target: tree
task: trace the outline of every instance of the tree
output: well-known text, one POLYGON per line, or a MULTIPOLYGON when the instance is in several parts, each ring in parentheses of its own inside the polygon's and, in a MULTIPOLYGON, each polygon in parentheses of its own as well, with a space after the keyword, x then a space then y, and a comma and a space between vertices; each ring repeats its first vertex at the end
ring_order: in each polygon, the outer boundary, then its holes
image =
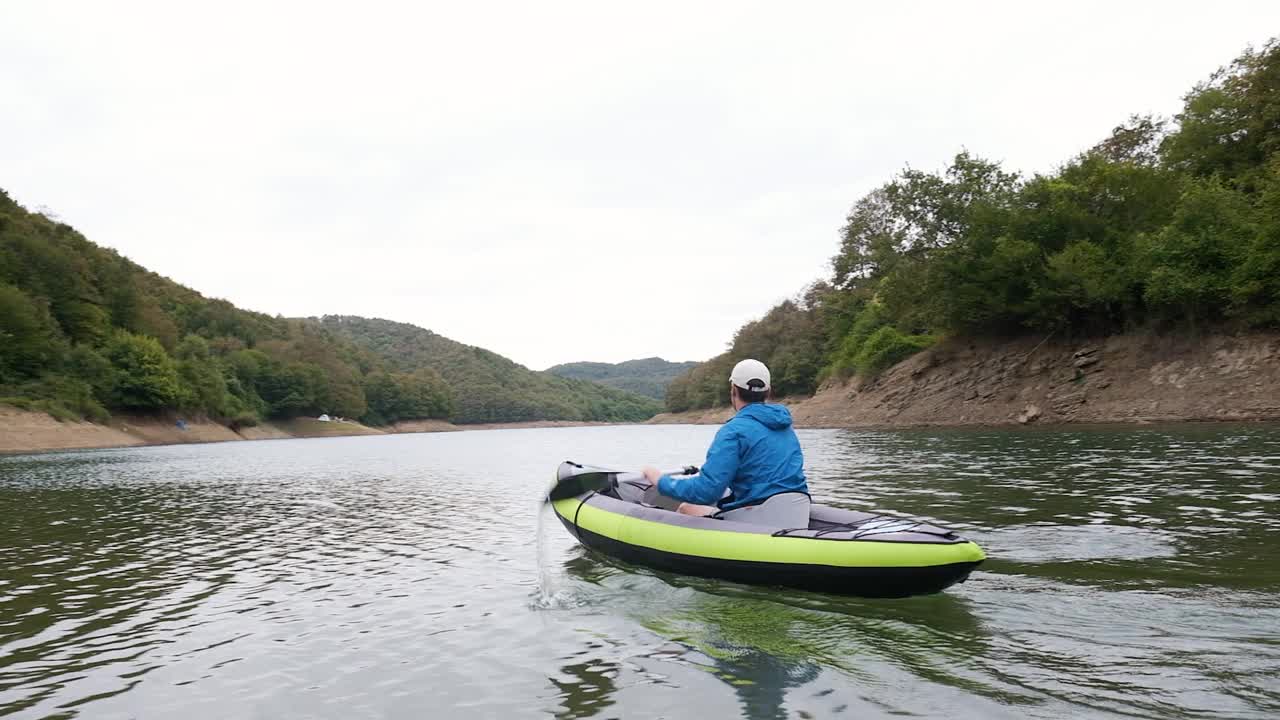
POLYGON ((1243 196, 1214 179, 1192 183, 1180 199, 1173 221, 1158 233, 1146 238, 1142 245, 1140 261, 1146 275, 1144 297, 1150 306, 1168 320, 1185 320, 1192 325, 1221 317, 1229 302, 1235 268, 1259 233, 1252 216, 1253 211, 1243 196))
POLYGON ((116 369, 109 398, 111 407, 132 410, 154 410, 172 406, 179 397, 178 374, 173 362, 156 339, 121 330, 115 333, 106 347, 106 357, 116 369))
POLYGON ((1280 157, 1274 157, 1269 164, 1268 173, 1261 186, 1258 208, 1258 231, 1241 249, 1241 259, 1233 269, 1230 283, 1232 303, 1231 313, 1251 324, 1274 327, 1280 326, 1280 157))
POLYGON ((1248 191, 1253 191, 1261 170, 1280 147, 1280 39, 1273 38, 1259 50, 1249 49, 1228 66, 1215 72, 1207 82, 1197 85, 1185 98, 1183 111, 1175 117, 1180 127, 1165 139, 1161 149, 1165 160, 1173 166, 1201 177, 1219 175, 1232 186, 1248 191))
POLYGON ((0 281, 0 385, 16 382, 37 376, 56 360, 60 346, 53 322, 47 310, 16 287, 0 281))
POLYGON ((226 376, 221 365, 211 354, 208 342, 200 336, 188 335, 178 346, 175 352, 179 382, 178 407, 191 412, 201 412, 216 418, 232 418, 241 408, 234 401, 228 389, 226 376))
POLYGON ((1148 115, 1131 115, 1128 121, 1114 128, 1110 136, 1095 146, 1090 153, 1113 163, 1130 163, 1145 166, 1154 166, 1160 163, 1160 147, 1169 133, 1169 126, 1167 120, 1148 115))

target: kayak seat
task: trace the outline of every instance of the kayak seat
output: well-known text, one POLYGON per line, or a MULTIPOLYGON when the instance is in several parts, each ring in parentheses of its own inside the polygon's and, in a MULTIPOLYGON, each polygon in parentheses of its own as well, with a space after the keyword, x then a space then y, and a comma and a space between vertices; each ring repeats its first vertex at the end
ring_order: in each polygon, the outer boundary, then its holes
MULTIPOLYGON (((709 517, 778 528, 801 529, 809 527, 810 498, 807 494, 799 492, 783 492, 775 495, 756 505, 721 511, 709 517)), ((601 493, 626 502, 673 511, 677 510, 682 501, 659 494, 656 488, 636 480, 620 479, 612 488, 601 493)), ((725 498, 730 495, 726 489, 725 498)))
POLYGON ((761 503, 735 509, 722 511, 713 516, 720 519, 779 528, 809 528, 811 500, 807 493, 799 492, 784 492, 773 495, 761 503))

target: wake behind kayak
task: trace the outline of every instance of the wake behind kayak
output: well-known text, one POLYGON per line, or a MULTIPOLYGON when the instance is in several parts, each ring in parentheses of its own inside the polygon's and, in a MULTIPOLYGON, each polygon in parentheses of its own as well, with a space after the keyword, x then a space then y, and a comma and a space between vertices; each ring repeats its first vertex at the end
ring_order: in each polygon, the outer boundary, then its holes
POLYGON ((620 499, 612 489, 627 474, 565 462, 557 470, 556 487, 582 491, 569 497, 554 496, 551 503, 559 520, 585 547, 622 560, 665 571, 758 585, 781 586, 851 596, 890 598, 935 593, 965 579, 986 556, 976 544, 947 529, 923 521, 852 511, 812 503, 807 527, 785 528, 685 515, 620 499))

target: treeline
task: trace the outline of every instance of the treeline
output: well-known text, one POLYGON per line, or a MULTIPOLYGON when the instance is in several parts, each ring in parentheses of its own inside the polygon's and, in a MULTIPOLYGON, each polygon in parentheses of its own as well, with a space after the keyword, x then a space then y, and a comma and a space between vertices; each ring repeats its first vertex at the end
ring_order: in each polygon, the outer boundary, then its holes
POLYGON ((538 420, 573 420, 623 422, 646 420, 662 409, 658 400, 582 380, 569 379, 531 370, 491 351, 457 342, 417 326, 385 320, 348 316, 326 316, 314 321, 318 327, 350 342, 373 355, 390 368, 406 372, 418 368, 428 368, 438 373, 452 390, 454 399, 452 420, 461 423, 503 422, 538 420))
POLYGON ((381 423, 408 417, 448 417, 452 407, 451 392, 433 371, 388 372, 375 357, 311 324, 243 311, 224 301, 210 299, 148 271, 112 251, 94 245, 68 226, 25 210, 0 191, 0 402, 48 412, 60 418, 88 418, 104 422, 113 411, 148 413, 166 411, 209 417, 236 426, 252 425, 264 419, 327 413, 381 423))
POLYGON ((728 352, 683 375, 668 389, 667 408, 672 411, 726 404, 730 360, 753 355, 771 365, 778 394, 811 393, 826 377, 874 374, 947 335, 1102 334, 1142 327, 1192 331, 1209 327, 1280 327, 1280 44, 1274 39, 1258 50, 1250 50, 1186 94, 1182 111, 1170 120, 1136 115, 1095 146, 1048 175, 1023 176, 964 152, 938 174, 909 169, 855 203, 845 225, 831 275, 738 331, 728 352))
POLYGON ((615 363, 593 362, 578 362, 562 364, 548 368, 545 372, 556 376, 595 382, 660 400, 664 399, 667 387, 675 378, 697 366, 697 362, 670 362, 658 357, 653 357, 615 363))
POLYGON ((590 383, 538 374, 484 349, 462 345, 415 326, 356 318, 286 319, 240 310, 226 301, 210 299, 148 271, 108 249, 97 247, 67 225, 25 210, 0 191, 0 403, 49 412, 57 417, 108 420, 112 412, 153 413, 161 411, 208 417, 238 428, 271 419, 326 413, 379 425, 406 419, 447 418, 461 423, 537 420, 635 421, 649 418, 661 408, 659 401, 590 383))

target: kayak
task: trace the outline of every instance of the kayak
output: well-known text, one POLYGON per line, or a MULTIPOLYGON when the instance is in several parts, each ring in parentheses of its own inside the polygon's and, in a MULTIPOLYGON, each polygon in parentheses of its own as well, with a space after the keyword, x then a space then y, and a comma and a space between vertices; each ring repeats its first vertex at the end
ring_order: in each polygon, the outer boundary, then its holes
POLYGON ((569 532, 587 548, 624 561, 664 571, 758 585, 780 586, 835 594, 879 598, 895 598, 939 592, 966 579, 986 557, 979 546, 954 532, 923 520, 847 510, 812 503, 808 527, 772 527, 707 517, 696 517, 620 499, 609 487, 637 474, 604 470, 567 462, 558 467, 556 484, 569 487, 578 476, 604 479, 578 495, 551 500, 556 515, 569 532))

